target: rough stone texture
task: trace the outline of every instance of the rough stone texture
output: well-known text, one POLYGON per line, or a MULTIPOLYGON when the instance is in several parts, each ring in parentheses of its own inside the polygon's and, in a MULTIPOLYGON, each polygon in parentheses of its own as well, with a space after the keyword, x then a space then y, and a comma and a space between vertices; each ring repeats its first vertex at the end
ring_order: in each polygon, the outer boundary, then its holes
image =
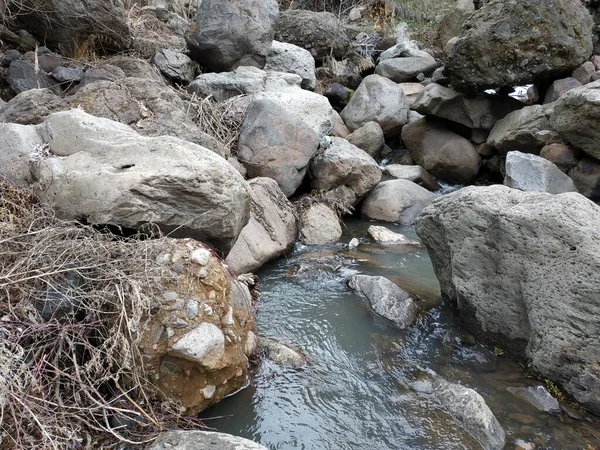
POLYGON ((368 228, 367 232, 375 242, 386 245, 407 245, 418 246, 421 244, 419 242, 408 238, 402 234, 393 232, 385 227, 373 225, 368 228))
POLYGON ((555 80, 547 91, 544 99, 544 103, 550 103, 555 101, 566 93, 572 89, 582 86, 582 84, 576 79, 572 77, 567 77, 559 80, 555 80))
POLYGON ((340 20, 333 14, 328 12, 316 12, 305 10, 287 10, 281 12, 277 24, 275 38, 279 41, 293 44, 310 51, 313 57, 317 59, 323 59, 331 54, 335 59, 343 59, 350 48, 351 43, 340 20))
POLYGON ((248 371, 248 359, 252 347, 249 343, 254 325, 251 299, 240 302, 234 293, 235 282, 220 259, 201 243, 191 239, 168 239, 158 244, 160 253, 156 260, 148 260, 147 264, 158 266, 163 291, 155 293, 156 311, 141 331, 140 349, 144 358, 147 376, 167 397, 180 401, 187 415, 194 415, 241 388, 246 382, 248 371), (194 258, 195 254, 207 255, 200 259, 194 258))
POLYGON ((37 128, 44 143, 50 144, 51 156, 32 166, 37 192, 41 199, 50 203, 60 216, 72 219, 84 219, 93 224, 111 224, 131 228, 138 228, 151 222, 166 232, 174 231, 175 235, 206 239, 221 250, 229 250, 249 218, 250 201, 248 186, 239 173, 222 158, 207 149, 192 143, 168 136, 153 138, 141 136, 125 125, 106 119, 94 117, 78 109, 52 114, 37 128))
POLYGON ((34 65, 32 62, 25 60, 16 60, 11 63, 8 73, 8 79, 11 89, 16 95, 32 89, 41 89, 48 88, 58 93, 61 91, 57 87, 57 82, 48 76, 42 71, 36 72, 34 65))
POLYGON ((238 239, 226 258, 226 263, 233 272, 239 275, 257 270, 265 263, 282 255, 292 248, 298 234, 293 206, 279 188, 274 180, 267 178, 256 178, 249 181, 252 206, 250 220, 241 233, 238 239))
POLYGON ((107 60, 110 64, 121 69, 126 77, 135 78, 147 78, 160 83, 165 83, 157 68, 146 61, 142 59, 136 58, 129 56, 115 56, 107 60))
POLYGON ((30 160, 35 158, 37 148, 41 148, 44 143, 34 127, 30 127, 7 123, 0 123, 0 133, 3 137, 0 141, 0 177, 5 179, 14 184, 19 185, 26 185, 32 182, 31 174, 29 168, 30 160))
POLYGON ((361 213, 368 218, 403 224, 404 225, 412 225, 415 219, 420 213, 424 207, 428 205, 434 200, 436 196, 424 188, 410 181, 401 179, 382 182, 374 189, 369 194, 362 203, 361 209, 361 213))
POLYGON ((169 79, 175 82, 187 84, 194 80, 196 72, 196 66, 193 60, 184 54, 167 49, 161 49, 154 55, 154 63, 163 75, 169 79))
POLYGON ((99 49, 117 51, 127 50, 131 43, 131 32, 127 22, 127 14, 121 0, 47 0, 42 3, 36 0, 20 0, 19 5, 21 14, 15 14, 15 27, 22 28, 29 31, 44 42, 47 46, 59 49, 62 54, 71 54, 79 46, 85 45, 89 46, 91 51, 99 49))
POLYGON ((504 117, 509 113, 523 107, 523 103, 509 97, 487 96, 480 95, 473 97, 458 92, 450 88, 433 83, 425 87, 414 102, 412 108, 422 114, 447 119, 473 129, 491 130, 496 122, 504 117))
POLYGON ((431 191, 436 191, 441 188, 437 181, 423 168, 421 166, 409 165, 391 164, 384 167, 384 172, 397 179, 405 179, 415 183, 431 191))
POLYGON ((83 76, 84 72, 82 68, 58 66, 52 70, 51 75, 54 79, 60 83, 69 85, 70 84, 74 84, 80 82, 83 76))
POLYGON ((306 245, 322 245, 338 241, 342 235, 342 230, 339 218, 335 212, 325 204, 320 203, 316 203, 300 211, 298 222, 300 238, 301 242, 306 245))
POLYGON ((317 151, 319 144, 319 136, 307 125, 300 119, 282 108, 271 100, 256 100, 247 109, 241 126, 238 147, 238 158, 247 170, 248 178, 261 177, 268 177, 274 179, 287 197, 291 196, 301 184, 308 169, 309 163, 317 151))
POLYGON ((426 55, 429 57, 421 56, 414 56, 399 58, 392 58, 386 59, 378 64, 376 68, 375 73, 381 76, 388 78, 397 83, 401 83, 415 80, 419 74, 429 75, 437 68, 437 63, 433 57, 426 55))
POLYGON ((550 115, 550 122, 552 126, 561 136, 567 142, 579 148, 596 159, 600 159, 600 91, 600 81, 595 81, 579 88, 571 90, 554 103, 554 107, 550 115))
POLYGON ((98 82, 103 81, 107 81, 114 82, 121 78, 124 78, 125 76, 121 69, 115 67, 113 66, 108 65, 101 67, 95 67, 89 68, 85 71, 83 75, 80 84, 76 87, 79 89, 84 86, 92 84, 98 82))
POLYGON ((332 106, 338 110, 342 110, 348 103, 353 95, 353 91, 349 88, 345 86, 338 82, 334 82, 322 93, 328 99, 332 106))
POLYGON ((350 134, 346 138, 350 143, 363 150, 373 158, 378 159, 385 144, 385 139, 383 131, 380 125, 376 122, 368 122, 350 134))
POLYGON ((146 450, 171 450, 175 449, 180 450, 267 450, 267 448, 252 441, 220 432, 195 431, 170 431, 163 434, 149 446, 146 450))
POLYGON ((472 389, 459 384, 451 383, 435 375, 432 380, 422 380, 417 390, 430 395, 460 426, 480 444, 483 450, 503 450, 506 440, 505 432, 481 395, 472 389))
POLYGON ((592 19, 583 5, 575 0, 543 0, 533 3, 528 0, 492 0, 485 3, 466 20, 461 34, 452 46, 445 65, 453 86, 460 91, 482 91, 488 88, 510 87, 533 83, 541 79, 556 78, 568 73, 588 59, 592 53, 592 19))
POLYGON ((458 305, 463 320, 468 327, 498 346, 528 360, 533 371, 561 385, 563 389, 591 411, 600 412, 600 369, 597 364, 600 348, 597 337, 600 308, 600 207, 576 193, 552 194, 520 191, 496 184, 489 187, 468 187, 440 198, 423 211, 416 223, 417 233, 428 250, 443 293, 458 305))
POLYGON ((207 73, 199 75, 188 87, 188 92, 197 94, 202 97, 212 96, 218 103, 243 94, 251 94, 266 91, 278 91, 291 86, 300 86, 302 81, 301 77, 297 75, 281 72, 264 71, 255 67, 245 66, 236 68, 233 72, 213 73, 207 73))
POLYGON ((416 164, 421 166, 437 178, 452 184, 469 184, 475 179, 481 166, 481 158, 472 144, 466 139, 448 129, 443 125, 435 120, 424 118, 405 126, 402 131, 402 139, 416 164))
POLYGON ((463 30, 463 25, 465 21, 475 9, 472 0, 460 0, 451 6, 441 19, 437 28, 437 42, 442 49, 450 39, 461 34, 463 30))
MULTIPOLYGON (((343 120, 337 111, 333 110, 331 114, 332 118, 332 125, 331 136, 336 137, 347 138, 348 135, 351 134, 349 130, 343 121, 343 120)), ((1 110, 0 113, 1 115, 1 110)))
POLYGON ((581 66, 577 68, 572 72, 571 76, 575 79, 582 85, 584 85, 592 81, 594 74, 596 70, 594 63, 590 61, 585 61, 581 66))
POLYGON ((250 103, 259 99, 266 99, 271 100, 277 104, 282 108, 303 121, 313 129, 320 137, 327 136, 331 133, 333 126, 333 115, 334 111, 327 99, 323 96, 297 87, 289 87, 281 90, 260 92, 243 98, 239 101, 250 103))
POLYGON ((388 79, 375 74, 366 77, 355 92, 350 101, 341 113, 342 118, 350 130, 354 131, 371 121, 377 122, 383 130, 384 134, 387 138, 398 137, 402 128, 408 121, 408 114, 409 110, 405 94, 397 84, 388 79))
POLYGON ((561 170, 566 173, 572 168, 576 167, 583 154, 581 151, 569 145, 561 143, 555 143, 543 147, 540 153, 540 156, 552 162, 561 170))
POLYGON ((309 175, 312 179, 311 186, 316 189, 326 191, 328 197, 336 199, 353 206, 377 184, 381 178, 381 170, 376 161, 365 152, 342 138, 332 137, 330 146, 322 153, 317 155, 311 164, 309 175))
POLYGON ((380 276, 354 275, 349 282, 350 288, 360 295, 366 298, 375 313, 389 320, 402 329, 406 328, 412 324, 415 320, 418 312, 418 307, 410 295, 388 279, 380 276))
POLYGON ((260 337, 258 339, 258 346, 257 350, 260 352, 264 352, 269 359, 279 365, 284 366, 289 366, 296 369, 303 367, 306 363, 306 358, 297 351, 272 339, 260 337))
POLYGON ((225 2, 221 0, 203 0, 199 5, 198 12, 186 35, 186 41, 192 57, 203 67, 216 72, 228 71, 240 66, 252 66, 262 68, 270 51, 279 12, 276 0, 263 0, 259 2, 252 0, 238 0, 225 2))
POLYGON ((12 98, 0 111, 0 123, 13 123, 25 125, 30 124, 39 124, 49 115, 53 112, 68 109, 67 102, 49 89, 33 89, 24 92, 12 98))
POLYGON ((572 180, 555 165, 546 159, 532 154, 528 154, 516 151, 512 151, 507 154, 505 166, 506 174, 503 182, 507 186, 525 191, 529 191, 546 192, 554 194, 558 194, 568 192, 577 192, 572 180))
POLYGON ((510 387, 506 390, 518 398, 527 402, 534 406, 537 410, 544 412, 560 412, 560 406, 557 400, 542 386, 538 386, 534 387, 510 387))
POLYGON ((597 202, 600 201, 600 161, 593 158, 586 157, 580 160, 576 166, 568 172, 569 177, 572 179, 578 191, 587 197, 597 202))
POLYGON ((314 90, 316 86, 315 61, 313 57, 309 51, 292 44, 275 41, 273 41, 270 53, 267 57, 264 69, 273 71, 291 73, 300 76, 302 79, 301 87, 305 89, 314 90))
POLYGON ((404 83, 399 83, 399 87, 402 89, 405 94, 407 99, 408 105, 412 108, 414 102, 419 95, 425 88, 424 84, 413 82, 406 82, 404 83))
POLYGON ((497 121, 488 138, 487 144, 495 148, 503 154, 512 150, 516 150, 531 153, 538 154, 544 146, 552 143, 561 142, 558 134, 553 128, 547 116, 550 110, 548 106, 535 105, 531 105, 509 114, 501 120, 497 121))

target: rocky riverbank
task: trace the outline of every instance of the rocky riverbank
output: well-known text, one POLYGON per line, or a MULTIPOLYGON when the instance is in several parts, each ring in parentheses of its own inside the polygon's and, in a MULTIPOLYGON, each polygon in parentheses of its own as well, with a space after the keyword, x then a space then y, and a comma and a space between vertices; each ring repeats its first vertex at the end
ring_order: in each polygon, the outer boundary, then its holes
MULTIPOLYGON (((444 296, 455 304, 464 323, 478 338, 507 352, 589 411, 600 415, 600 344, 596 340, 600 326, 600 159, 600 56, 595 53, 597 6, 573 0, 452 2, 434 15, 438 36, 429 42, 416 42, 398 16, 406 9, 390 1, 356 2, 343 14, 283 8, 274 0, 137 1, 99 0, 92 5, 56 0, 43 7, 31 0, 0 2, 0 134, 0 175, 7 200, 15 192, 28 192, 58 219, 109 230, 114 239, 168 235, 167 247, 150 267, 164 278, 162 287, 143 292, 155 302, 139 313, 145 326, 128 337, 141 350, 135 363, 182 414, 195 414, 246 384, 249 360, 256 346, 251 292, 239 279, 254 283, 251 274, 290 251, 298 240, 309 246, 339 242, 345 219, 352 216, 415 227, 430 256, 444 296), (458 185, 455 193, 443 195, 447 185, 458 185)), ((32 311, 27 323, 54 324, 70 289, 77 291, 77 310, 85 309, 86 283, 72 285, 71 276, 89 277, 67 259, 58 266, 34 266, 36 277, 61 295, 50 295, 42 308, 29 305, 35 297, 8 266, 0 275, 8 304, 32 311)), ((402 328, 410 328, 425 305, 388 279, 354 275, 348 283, 376 312, 402 328)), ((472 406, 490 420, 469 434, 485 448, 503 448, 505 434, 480 395, 473 390, 472 406)), ((9 227, 12 208, 7 201, 0 231, 0 244, 33 238, 27 228, 9 227)), ((384 229, 373 229, 371 234, 380 244, 414 248, 418 243, 384 229)), ((441 404, 455 404, 444 392, 462 395, 435 375, 425 389, 441 404)), ((19 442, 21 432, 13 414, 4 429, 7 439, 19 442)), ((32 437, 42 447, 51 441, 42 423, 32 437)), ((99 428, 118 440, 124 435, 107 422, 99 428)), ((125 311, 136 307, 135 297, 124 297, 125 311)), ((7 246, 1 253, 11 262, 15 251, 7 246)), ((90 324, 73 313, 69 323, 90 324)), ((111 373, 118 386, 128 375, 111 373)), ((88 438, 63 436, 61 443, 88 438)), ((4 345, 16 344, 4 334, 4 345)))

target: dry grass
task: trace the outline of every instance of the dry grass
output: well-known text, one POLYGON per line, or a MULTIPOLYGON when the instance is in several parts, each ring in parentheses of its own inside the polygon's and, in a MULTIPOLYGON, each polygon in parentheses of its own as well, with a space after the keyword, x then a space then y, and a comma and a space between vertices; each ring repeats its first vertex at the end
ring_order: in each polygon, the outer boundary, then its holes
POLYGON ((295 211, 296 217, 299 221, 304 211, 305 211, 315 204, 323 204, 332 209, 340 219, 344 216, 352 215, 354 212, 354 208, 350 205, 338 199, 330 197, 324 192, 315 190, 309 194, 304 195, 293 203, 295 211))
POLYGON ((160 285, 160 270, 154 262, 164 243, 163 239, 147 240, 121 239, 86 226, 56 219, 52 212, 38 204, 30 191, 14 187, 5 181, 0 181, 0 373, 1 449, 52 449, 116 448, 124 443, 131 447, 150 441, 161 431, 175 425, 181 426, 179 405, 168 402, 147 379, 138 345, 140 333, 153 308, 152 292, 160 285))

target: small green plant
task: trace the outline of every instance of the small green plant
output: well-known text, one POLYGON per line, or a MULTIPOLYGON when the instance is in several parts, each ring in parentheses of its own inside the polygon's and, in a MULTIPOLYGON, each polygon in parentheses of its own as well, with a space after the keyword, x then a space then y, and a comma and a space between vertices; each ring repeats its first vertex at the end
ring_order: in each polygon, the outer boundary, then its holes
POLYGON ((554 397, 558 400, 564 400, 565 398, 564 394, 561 391, 551 380, 547 379, 544 380, 547 389, 552 395, 554 397))
POLYGON ((498 347, 494 347, 494 352, 496 356, 503 356, 505 354, 504 350, 498 347))

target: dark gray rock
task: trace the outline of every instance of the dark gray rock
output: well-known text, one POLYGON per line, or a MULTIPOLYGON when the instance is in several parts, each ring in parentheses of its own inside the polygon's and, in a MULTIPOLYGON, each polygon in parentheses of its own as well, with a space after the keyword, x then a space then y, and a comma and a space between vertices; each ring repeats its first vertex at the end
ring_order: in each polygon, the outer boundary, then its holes
POLYGON ((544 99, 544 103, 550 103, 555 101, 566 93, 572 89, 582 86, 582 84, 576 79, 572 77, 567 77, 559 80, 555 80, 547 91, 544 99))
POLYGON ((196 65, 193 60, 184 54, 167 49, 161 49, 154 55, 154 63, 163 75, 174 82, 188 84, 194 80, 196 72, 196 65))
POLYGON ((228 71, 240 66, 264 67, 266 59, 270 52, 279 12, 277 2, 273 0, 265 0, 258 2, 251 0, 239 0, 223 2, 222 0, 203 0, 199 5, 198 13, 186 36, 187 45, 193 59, 203 67, 216 72, 228 71))
POLYGON ((568 174, 573 181, 578 191, 587 197, 597 202, 600 201, 600 161, 590 157, 585 157, 578 162, 577 166, 569 170, 568 174))
POLYGON ((368 122, 346 137, 347 141, 363 150, 372 157, 377 160, 380 156, 385 143, 385 139, 383 131, 380 125, 376 122, 368 122))
POLYGON ((51 74, 52 78, 56 80, 61 83, 76 83, 80 82, 83 76, 84 71, 80 68, 59 66, 54 69, 51 74))
POLYGON ((28 90, 50 88, 56 93, 60 93, 60 90, 56 81, 49 77, 42 71, 36 72, 34 64, 27 60, 15 60, 10 65, 8 73, 8 77, 11 89, 15 94, 19 94, 28 90))
POLYGON ((419 74, 429 75, 437 68, 437 63, 434 58, 426 54, 428 56, 412 56, 400 58, 393 58, 387 59, 379 63, 376 68, 375 73, 390 79, 395 82, 400 83, 415 80, 419 74))
POLYGON ((416 231, 429 253, 443 293, 456 303, 466 326, 499 347, 528 360, 530 369, 560 385, 568 393, 590 410, 600 413, 600 369, 597 365, 600 343, 596 337, 600 310, 600 207, 577 193, 553 194, 521 191, 496 185, 487 187, 469 187, 441 197, 424 210, 416 222, 416 231))

